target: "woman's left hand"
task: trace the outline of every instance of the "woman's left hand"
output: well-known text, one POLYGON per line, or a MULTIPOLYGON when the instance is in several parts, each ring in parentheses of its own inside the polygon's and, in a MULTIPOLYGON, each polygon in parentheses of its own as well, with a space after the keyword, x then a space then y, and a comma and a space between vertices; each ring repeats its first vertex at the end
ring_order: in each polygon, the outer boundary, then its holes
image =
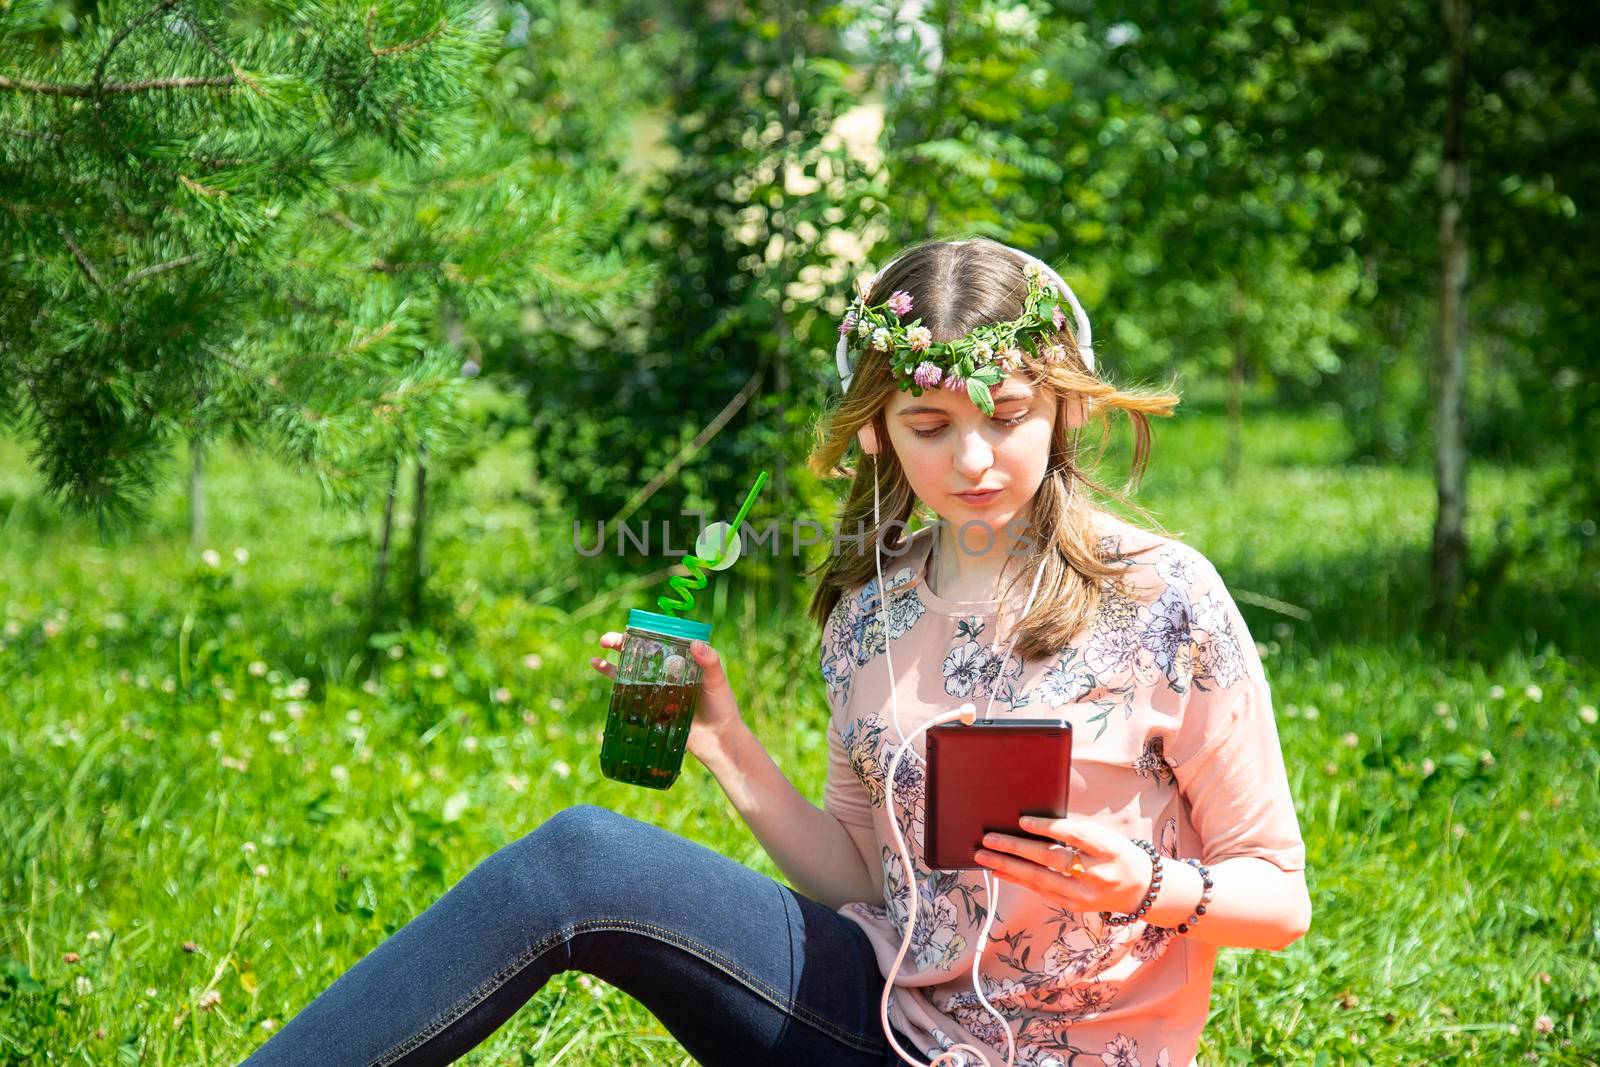
POLYGON ((986 834, 976 859, 1003 879, 1028 888, 1073 912, 1105 911, 1128 914, 1138 908, 1150 885, 1153 861, 1143 849, 1126 836, 1085 819, 1024 817, 1019 824, 1024 831, 1053 839, 1052 843, 996 832, 986 834), (1081 866, 1081 872, 1074 869, 1074 862, 1081 866))

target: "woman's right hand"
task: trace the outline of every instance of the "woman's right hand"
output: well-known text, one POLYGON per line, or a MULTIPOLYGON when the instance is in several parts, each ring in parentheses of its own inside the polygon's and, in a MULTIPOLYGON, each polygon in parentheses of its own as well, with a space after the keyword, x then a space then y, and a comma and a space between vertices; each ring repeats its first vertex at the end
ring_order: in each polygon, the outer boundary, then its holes
MULTIPOLYGON (((686 749, 704 764, 710 754, 725 750, 727 739, 746 726, 727 677, 719 652, 704 641, 691 642, 691 653, 701 669, 702 679, 695 715, 686 744, 686 749)), ((590 659, 593 668, 614 681, 618 665, 601 656, 590 659)), ((625 635, 620 632, 605 632, 598 642, 605 649, 621 649, 625 635)))

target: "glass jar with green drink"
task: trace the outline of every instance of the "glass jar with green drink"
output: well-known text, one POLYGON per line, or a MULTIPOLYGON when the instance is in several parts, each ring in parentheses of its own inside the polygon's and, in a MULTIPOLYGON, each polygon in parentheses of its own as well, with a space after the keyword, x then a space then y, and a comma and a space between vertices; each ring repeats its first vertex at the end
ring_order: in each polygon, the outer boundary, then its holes
POLYGON ((689 649, 694 640, 709 641, 711 624, 633 608, 630 612, 613 685, 600 756, 601 772, 616 781, 665 790, 678 778, 702 680, 700 667, 689 649))

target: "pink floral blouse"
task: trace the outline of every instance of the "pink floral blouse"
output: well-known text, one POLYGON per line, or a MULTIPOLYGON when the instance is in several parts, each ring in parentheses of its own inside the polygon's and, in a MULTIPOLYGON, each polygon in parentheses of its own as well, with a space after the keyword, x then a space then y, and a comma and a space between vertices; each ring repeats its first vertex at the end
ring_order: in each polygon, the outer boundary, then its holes
MULTIPOLYGON (((935 714, 971 700, 982 714, 994 690, 994 717, 1069 718, 1075 728, 1069 812, 1155 844, 1166 858, 1195 856, 1208 865, 1236 856, 1261 857, 1288 871, 1304 869, 1304 847, 1289 789, 1264 668, 1243 619, 1214 567, 1196 549, 1099 513, 1101 555, 1124 569, 1107 587, 1096 616, 1075 641, 1045 658, 1014 657, 1001 675, 1004 647, 995 644, 997 602, 953 602, 934 594, 923 579, 934 529, 917 530, 903 555, 884 562, 890 609, 882 613, 876 578, 841 599, 823 627, 820 664, 831 707, 829 768, 823 805, 844 823, 872 827, 877 840, 885 890, 883 901, 850 903, 838 910, 867 931, 886 976, 904 935, 907 885, 889 828, 885 775, 897 747, 883 651, 892 640, 901 724, 907 734, 935 714)), ((1217 947, 1143 922, 1108 927, 1096 913, 1075 914, 1012 882, 1003 882, 980 973, 985 996, 1008 1019, 1017 1042, 1017 1063, 1037 1067, 1079 1067, 1086 1059, 1120 1067, 1192 1065, 1209 1006, 1217 947)), ((902 832, 915 862, 919 896, 912 947, 902 964, 891 1001, 890 1022, 931 1057, 958 1042, 990 1049, 992 1065, 1005 1064, 1006 1036, 971 989, 972 953, 989 905, 980 871, 930 871, 923 866, 923 768, 909 757, 900 764, 896 789, 902 832)), ((1021 600, 1006 609, 1013 621, 1021 600)))

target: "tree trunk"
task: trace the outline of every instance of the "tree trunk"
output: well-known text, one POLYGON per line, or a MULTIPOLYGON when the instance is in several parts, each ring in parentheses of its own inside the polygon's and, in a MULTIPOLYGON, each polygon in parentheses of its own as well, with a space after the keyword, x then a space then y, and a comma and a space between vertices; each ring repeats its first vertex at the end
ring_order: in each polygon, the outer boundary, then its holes
POLYGON ((1237 319, 1230 328, 1232 355, 1229 377, 1227 408, 1227 441, 1224 467, 1226 485, 1231 489, 1237 485, 1242 461, 1242 411, 1245 382, 1245 362, 1243 328, 1237 319))
POLYGON ((409 618, 415 623, 421 620, 421 609, 424 580, 426 574, 425 559, 427 516, 426 495, 428 451, 425 443, 420 445, 416 463, 411 540, 410 571, 408 585, 409 618))
POLYGON ((378 628, 385 584, 387 579, 399 469, 399 459, 391 460, 391 470, 387 491, 382 526, 369 603, 367 623, 363 639, 363 644, 378 628))
POLYGON ((1466 51, 1469 19, 1468 0, 1441 0, 1448 38, 1448 83, 1439 185, 1441 204, 1439 239, 1441 260, 1435 386, 1435 467, 1438 505, 1432 543, 1433 621, 1439 632, 1448 632, 1453 622, 1465 570, 1466 452, 1462 414, 1464 398, 1467 335, 1466 296, 1469 266, 1465 213, 1468 194, 1468 172, 1464 149, 1464 120, 1466 85, 1466 51))
MULTIPOLYGON (((777 350, 775 354, 775 397, 777 401, 776 426, 787 428, 787 402, 789 395, 788 358, 793 345, 792 328, 784 309, 784 300, 794 255, 794 206, 785 202, 780 232, 783 251, 776 270, 777 326, 777 350)), ((798 45, 800 36, 793 24, 793 4, 785 4, 783 10, 783 28, 787 69, 784 81, 784 98, 781 105, 784 154, 781 170, 785 183, 792 151, 792 140, 801 123, 796 73, 804 61, 803 49, 798 45)), ((780 618, 787 618, 789 609, 792 550, 778 553, 777 578, 778 585, 777 610, 780 618)), ((778 501, 788 501, 786 457, 783 450, 788 434, 781 428, 778 435, 779 449, 775 450, 774 493, 778 501)))
POLYGON ((198 552, 203 549, 206 536, 205 481, 204 472, 205 463, 203 442, 197 434, 189 438, 190 466, 188 489, 189 501, 189 531, 192 549, 198 552))

